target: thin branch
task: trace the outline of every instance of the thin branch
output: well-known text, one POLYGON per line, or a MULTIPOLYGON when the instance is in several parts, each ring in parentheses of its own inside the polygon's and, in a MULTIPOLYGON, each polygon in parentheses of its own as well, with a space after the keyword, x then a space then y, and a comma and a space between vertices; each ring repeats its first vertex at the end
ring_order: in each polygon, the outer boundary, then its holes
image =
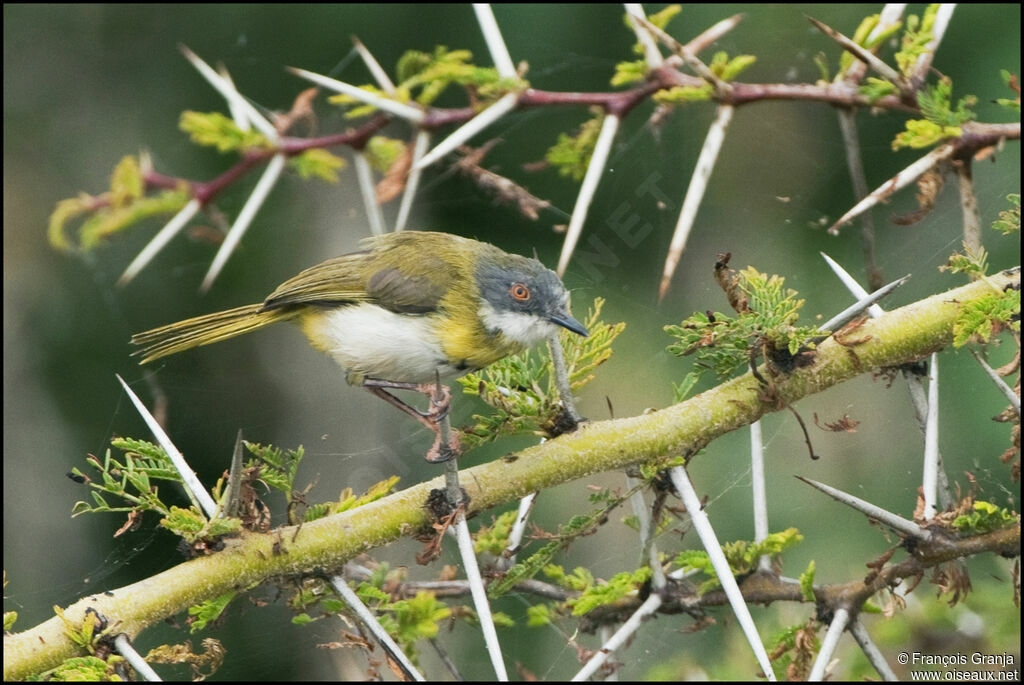
POLYGON ((638 521, 641 546, 641 563, 647 563, 652 573, 652 587, 655 592, 663 590, 667 583, 666 578, 654 540, 656 533, 656 523, 653 519, 650 508, 646 504, 643 494, 642 483, 628 474, 626 476, 627 486, 632 492, 630 500, 634 514, 638 521))
POLYGON ((285 167, 287 159, 285 153, 277 153, 270 161, 256 186, 243 207, 220 247, 200 287, 200 292, 207 292, 248 229, 252 221, 269 194, 273 189, 285 167))
POLYGON ((961 160, 954 166, 958 181, 959 196, 963 226, 963 241, 966 248, 972 252, 977 253, 982 249, 982 237, 981 219, 974 187, 971 161, 970 157, 961 160))
POLYGON ((439 658, 446 668, 457 682, 464 682, 464 678, 461 674, 456 666, 447 653, 441 646, 436 637, 431 637, 428 641, 434 649, 439 658))
POLYGON ((213 519, 217 512, 217 505, 202 484, 181 453, 171 441, 166 433, 138 397, 120 376, 115 374, 117 379, 120 383, 161 447, 165 451, 182 478, 185 491, 194 505, 206 514, 208 519, 213 519))
POLYGON ((556 272, 559 276, 563 276, 573 254, 602 174, 610 154, 613 142, 621 121, 619 116, 610 113, 605 115, 595 147, 579 191, 563 244, 556 272))
POLYGON ((823 492, 836 500, 853 508, 898 532, 919 540, 930 540, 932 536, 931 532, 915 523, 870 503, 864 500, 817 481, 800 476, 795 476, 801 481, 823 492))
POLYGON ((693 70, 700 78, 714 86, 717 93, 724 96, 731 90, 731 86, 716 75, 707 65, 703 63, 689 47, 680 43, 668 33, 651 23, 648 19, 641 17, 634 17, 634 21, 638 22, 677 55, 682 58, 683 62, 693 70))
POLYGON ((817 682, 824 679, 826 670, 838 645, 839 640, 845 630, 850 618, 850 611, 844 607, 840 607, 835 611, 833 619, 829 626, 807 680, 817 682))
POLYGON ((671 479, 685 506, 697 533, 708 555, 723 590, 764 674, 769 681, 776 680, 771 664, 745 601, 708 518, 702 507, 700 500, 683 467, 672 467, 670 471, 671 479))
MULTIPOLYGON (((862 160, 856 124, 856 110, 852 108, 845 108, 837 111, 847 163, 853 188, 855 200, 859 202, 869 193, 862 160)), ((871 211, 865 211, 861 217, 861 241, 868 281, 872 289, 877 289, 885 282, 875 256, 875 238, 873 218, 871 211)))
POLYGON ((375 615, 358 596, 342 575, 335 575, 330 578, 330 584, 374 636, 380 645, 400 667, 405 674, 407 678, 420 682, 426 680, 404 652, 383 627, 375 615))
POLYGON ((666 295, 686 244, 724 140, 726 132, 735 110, 734 106, 727 104, 719 104, 716 110, 716 116, 708 131, 687 190, 666 259, 659 288, 659 300, 663 300, 666 295))

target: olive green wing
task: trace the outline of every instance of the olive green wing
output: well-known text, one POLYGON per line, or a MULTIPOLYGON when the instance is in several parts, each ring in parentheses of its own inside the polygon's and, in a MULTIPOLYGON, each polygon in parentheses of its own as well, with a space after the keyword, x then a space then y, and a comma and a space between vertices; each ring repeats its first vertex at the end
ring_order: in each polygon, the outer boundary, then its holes
POLYGON ((264 302, 262 310, 284 308, 296 305, 328 306, 362 302, 373 303, 395 312, 410 313, 425 313, 435 310, 449 288, 455 271, 449 263, 438 255, 424 254, 422 250, 404 241, 384 248, 352 253, 328 260, 306 270, 279 286, 264 302))

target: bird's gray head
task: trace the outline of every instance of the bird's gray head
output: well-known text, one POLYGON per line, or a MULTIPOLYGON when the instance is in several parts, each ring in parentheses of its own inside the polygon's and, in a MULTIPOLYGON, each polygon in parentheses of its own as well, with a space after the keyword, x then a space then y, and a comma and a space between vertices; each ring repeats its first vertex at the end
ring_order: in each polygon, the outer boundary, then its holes
POLYGON ((556 274, 536 260, 515 255, 503 255, 501 260, 481 259, 477 266, 476 277, 481 297, 480 316, 489 332, 498 332, 524 346, 535 344, 555 333, 559 326, 583 336, 589 335, 586 328, 572 316, 569 310, 569 293, 556 274))

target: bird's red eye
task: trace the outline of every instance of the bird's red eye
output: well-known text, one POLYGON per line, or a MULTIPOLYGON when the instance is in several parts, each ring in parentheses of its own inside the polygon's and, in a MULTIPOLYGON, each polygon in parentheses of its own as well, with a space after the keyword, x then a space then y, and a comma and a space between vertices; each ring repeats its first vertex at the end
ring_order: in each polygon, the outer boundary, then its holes
POLYGON ((514 283, 509 290, 510 295, 516 300, 523 302, 530 300, 530 291, 528 287, 521 283, 514 283))

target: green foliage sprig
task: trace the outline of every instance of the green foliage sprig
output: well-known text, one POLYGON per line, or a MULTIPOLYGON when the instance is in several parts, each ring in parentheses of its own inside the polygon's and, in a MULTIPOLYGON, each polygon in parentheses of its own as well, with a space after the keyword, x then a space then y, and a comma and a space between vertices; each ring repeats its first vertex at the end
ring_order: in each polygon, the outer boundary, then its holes
POLYGON ((604 118, 604 112, 599 108, 595 107, 590 109, 592 117, 582 124, 575 135, 560 133, 557 141, 547 152, 545 156, 546 161, 558 170, 560 175, 569 177, 578 182, 584 178, 591 159, 604 118))
MULTIPOLYGON (((473 415, 474 425, 463 428, 463 446, 471 448, 505 435, 530 432, 552 438, 563 410, 556 385, 549 351, 544 348, 539 350, 528 350, 496 362, 480 372, 468 374, 458 380, 466 394, 478 396, 495 410, 491 415, 473 415)), ((607 324, 599 319, 604 300, 597 297, 584 322, 591 334, 586 338, 564 331, 559 337, 565 359, 571 390, 577 390, 593 379, 593 371, 612 355, 611 345, 625 327, 625 323, 607 324)))
MULTIPOLYGON (((723 544, 722 550, 734 575, 741 576, 752 572, 756 568, 757 560, 763 555, 777 555, 801 541, 803 537, 796 528, 790 528, 784 531, 770 534, 760 543, 749 541, 736 541, 723 544)), ((712 566, 706 550, 687 550, 678 554, 673 563, 686 571, 697 569, 709 577, 698 588, 698 594, 702 595, 708 591, 720 587, 720 582, 712 566)))
MULTIPOLYGON (((955 347, 959 348, 970 342, 988 342, 993 334, 1005 329, 1020 331, 1020 290, 1012 288, 1003 290, 993 287, 991 293, 963 305, 953 327, 955 347)), ((967 275, 971 278, 986 280, 988 272, 987 252, 983 248, 973 249, 965 243, 963 247, 963 253, 954 253, 940 270, 967 275)), ((1000 213, 999 218, 992 223, 992 228, 1006 235, 1020 231, 1020 194, 1011 194, 1006 197, 1012 208, 1000 213)))
POLYGON ((904 147, 917 148, 927 147, 948 138, 959 137, 962 133, 961 125, 974 119, 976 114, 970 109, 977 103, 977 97, 970 95, 961 98, 954 107, 952 103, 952 81, 944 76, 933 86, 927 86, 916 93, 918 104, 925 118, 908 120, 905 125, 905 130, 896 136, 892 144, 893 151, 904 147))
POLYGON ((911 76, 919 58, 928 51, 927 45, 933 38, 933 31, 935 19, 940 4, 930 4, 919 18, 917 15, 908 15, 905 23, 906 29, 902 37, 900 50, 895 54, 895 60, 903 76, 911 76))
POLYGON ((119 461, 107 449, 103 461, 90 454, 87 460, 100 474, 100 481, 95 481, 76 467, 72 467, 71 474, 77 480, 88 483, 94 504, 83 501, 76 502, 72 510, 72 517, 85 513, 153 511, 164 516, 170 515, 172 509, 161 500, 155 481, 167 481, 182 484, 182 478, 163 449, 157 445, 144 441, 127 438, 115 438, 110 444, 123 452, 123 459, 119 461), (104 495, 117 497, 127 502, 126 506, 109 505, 104 495))
MULTIPOLYGON (((450 85, 459 85, 469 89, 478 106, 484 107, 508 92, 518 92, 528 87, 528 82, 521 78, 502 78, 494 67, 481 67, 472 63, 472 53, 467 50, 450 50, 445 46, 437 46, 432 53, 415 50, 407 50, 398 61, 396 68, 397 82, 394 93, 389 93, 374 85, 364 84, 359 87, 378 96, 392 99, 403 103, 414 102, 425 107, 431 105, 450 85)), ((352 118, 367 116, 376 112, 377 108, 346 94, 330 96, 329 101, 349 108, 345 117, 352 118)))
POLYGON ((737 273, 734 292, 745 295, 741 313, 734 317, 719 312, 696 313, 678 325, 665 326, 665 331, 678 340, 668 347, 668 351, 677 356, 697 355, 696 367, 677 388, 677 401, 681 401, 706 371, 711 370, 720 378, 727 377, 737 370, 750 364, 753 358, 762 353, 770 360, 775 360, 780 353, 792 357, 803 349, 812 347, 814 338, 823 333, 814 326, 796 326, 803 301, 797 298, 797 291, 784 287, 784 277, 763 274, 751 267, 737 273))
POLYGON ((82 192, 76 197, 62 200, 57 204, 49 219, 47 236, 52 247, 63 251, 80 250, 87 252, 109 237, 147 218, 180 210, 189 201, 188 193, 184 187, 172 190, 166 189, 149 196, 144 196, 145 188, 142 167, 137 157, 127 156, 122 158, 112 173, 110 191, 96 197, 82 192), (68 225, 70 221, 79 217, 84 217, 78 228, 77 242, 68 237, 68 225))
POLYGON ((616 574, 606 582, 594 583, 592 577, 590 585, 582 588, 579 596, 568 600, 567 605, 571 610, 573 616, 581 616, 599 607, 611 604, 629 595, 637 593, 642 585, 652 577, 652 571, 650 567, 645 566, 631 572, 627 571, 616 574))
POLYGON ((1007 199, 1011 206, 1011 208, 1000 212, 998 219, 991 224, 993 229, 999 231, 1004 235, 1008 235, 1012 233, 1019 233, 1021 227, 1020 194, 1008 194, 1007 199))
MULTIPOLYGON (((880 19, 880 14, 873 14, 863 19, 851 38, 857 44, 869 50, 873 50, 883 44, 901 28, 903 22, 895 22, 873 36, 871 34, 877 26, 880 19)), ((856 60, 853 54, 848 51, 844 50, 840 57, 840 67, 836 80, 842 79, 856 60)), ((824 80, 828 81, 826 73, 824 80)))
POLYGON ((184 111, 179 121, 179 127, 195 143, 202 146, 215 147, 220 153, 233 152, 243 153, 255 149, 271 149, 270 143, 263 134, 255 130, 245 131, 238 126, 233 119, 219 112, 206 112, 184 111))
POLYGON ((970 513, 959 516, 953 521, 952 525, 961 535, 966 537, 988 533, 1016 523, 1019 519, 1019 515, 1009 510, 986 501, 976 501, 973 505, 973 509, 970 513))
POLYGON ((259 478, 271 487, 280 491, 290 497, 294 489, 294 482, 300 463, 304 456, 304 450, 302 446, 292 450, 285 450, 272 446, 247 441, 243 441, 244 447, 255 457, 246 461, 246 468, 260 467, 259 478))
MULTIPOLYGON (((491 583, 488 587, 488 596, 492 599, 496 599, 510 591, 517 583, 533 577, 543 570, 546 574, 550 571, 557 578, 566 579, 565 573, 558 574, 551 562, 557 552, 566 548, 573 540, 592 533, 605 522, 610 511, 621 504, 631 493, 625 495, 611 496, 603 501, 605 505, 585 515, 574 515, 567 523, 559 527, 558 533, 552 536, 552 540, 543 545, 539 550, 523 561, 519 562, 510 568, 502 578, 491 583)), ((593 583, 593 579, 580 578, 579 588, 593 583)))

